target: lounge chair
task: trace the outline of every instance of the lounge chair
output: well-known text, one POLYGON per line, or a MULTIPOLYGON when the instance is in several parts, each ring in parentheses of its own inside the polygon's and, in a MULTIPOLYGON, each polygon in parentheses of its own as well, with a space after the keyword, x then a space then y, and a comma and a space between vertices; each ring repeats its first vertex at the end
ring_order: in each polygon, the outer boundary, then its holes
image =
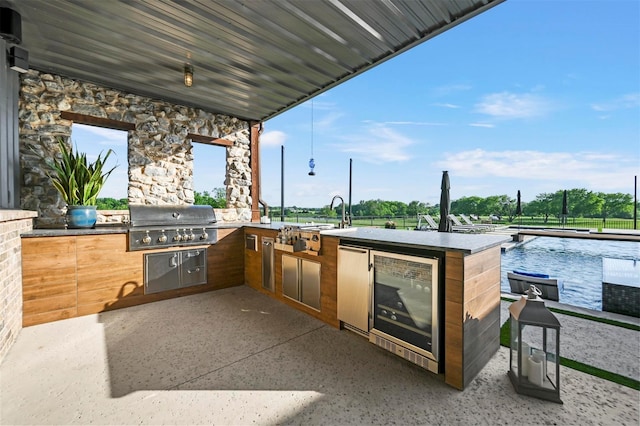
POLYGON ((482 232, 486 230, 486 229, 481 228, 474 225, 466 225, 462 224, 456 216, 450 213, 447 217, 451 220, 453 224, 452 228, 454 232, 482 232))
POLYGON ((466 225, 481 228, 486 228, 486 230, 493 230, 495 229, 495 225, 489 224, 474 224, 466 215, 462 214, 459 214, 460 218, 464 221, 466 225))
POLYGON ((559 301, 559 292, 563 290, 563 285, 562 281, 554 278, 550 278, 548 275, 523 272, 519 271, 507 272, 508 279, 512 293, 525 294, 530 287, 530 285, 535 285, 542 293, 541 297, 548 300, 559 301))
POLYGON ((418 224, 415 229, 417 230, 424 231, 437 231, 438 229, 438 225, 432 217, 428 214, 424 214, 419 216, 418 224), (422 222, 423 218, 427 224, 423 224, 422 222))

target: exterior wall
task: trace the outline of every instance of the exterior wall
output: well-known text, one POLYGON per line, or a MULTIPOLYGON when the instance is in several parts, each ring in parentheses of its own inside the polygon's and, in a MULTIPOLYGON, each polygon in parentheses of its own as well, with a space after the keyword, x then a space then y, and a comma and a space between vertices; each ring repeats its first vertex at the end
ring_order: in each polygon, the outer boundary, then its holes
POLYGON ((19 73, 9 68, 7 53, 9 45, 0 37, 0 209, 19 209, 19 188, 21 176, 19 169, 17 111, 19 84, 19 73))
POLYGON ((22 327, 22 277, 21 254, 21 241, 20 234, 31 230, 34 215, 36 213, 16 210, 0 210, 0 271, 3 271, 0 275, 0 362, 15 340, 22 327))
POLYGON ((21 193, 21 208, 38 211, 38 226, 63 226, 65 205, 45 173, 46 167, 40 157, 52 157, 58 153, 56 137, 70 138, 72 121, 60 118, 63 111, 132 124, 136 128, 128 132, 128 172, 129 176, 128 199, 130 204, 193 204, 193 162, 192 143, 187 134, 194 134, 233 141, 233 146, 227 147, 227 166, 225 174, 228 207, 235 213, 231 216, 239 220, 251 215, 250 127, 248 122, 232 117, 210 113, 202 110, 168 103, 56 75, 31 70, 22 76, 19 105, 20 162, 24 177, 21 193))

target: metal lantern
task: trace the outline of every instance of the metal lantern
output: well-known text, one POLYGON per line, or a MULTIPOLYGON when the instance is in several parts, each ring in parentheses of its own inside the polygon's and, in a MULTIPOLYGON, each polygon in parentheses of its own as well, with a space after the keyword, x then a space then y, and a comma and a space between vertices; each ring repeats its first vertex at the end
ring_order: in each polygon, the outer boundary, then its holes
POLYGON ((510 367, 508 375, 515 389, 519 393, 563 404, 560 398, 560 357, 559 353, 560 343, 560 324, 558 320, 545 306, 543 300, 539 297, 541 293, 539 289, 532 285, 525 296, 509 306, 510 318, 510 367))

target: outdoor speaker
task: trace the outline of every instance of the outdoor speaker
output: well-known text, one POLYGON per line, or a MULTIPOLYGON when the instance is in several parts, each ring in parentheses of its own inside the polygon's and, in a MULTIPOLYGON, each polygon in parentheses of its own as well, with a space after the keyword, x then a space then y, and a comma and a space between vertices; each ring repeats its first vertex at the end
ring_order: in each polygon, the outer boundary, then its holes
POLYGON ((19 13, 9 8, 0 8, 0 38, 5 39, 7 42, 15 44, 21 44, 22 39, 21 17, 19 13))
POLYGON ((9 50, 9 55, 8 57, 10 69, 11 69, 20 73, 24 73, 28 72, 29 68, 28 57, 28 51, 16 46, 12 46, 9 50))

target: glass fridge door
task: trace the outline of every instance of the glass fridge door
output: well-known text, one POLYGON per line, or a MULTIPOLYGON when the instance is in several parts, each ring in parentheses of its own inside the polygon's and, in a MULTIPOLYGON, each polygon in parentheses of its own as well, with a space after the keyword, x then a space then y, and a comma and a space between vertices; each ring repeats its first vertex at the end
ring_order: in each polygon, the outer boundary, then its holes
POLYGON ((438 356, 438 326, 437 322, 438 290, 438 260, 436 259, 381 252, 372 252, 374 269, 373 328, 423 350, 432 356, 436 361, 438 356))

